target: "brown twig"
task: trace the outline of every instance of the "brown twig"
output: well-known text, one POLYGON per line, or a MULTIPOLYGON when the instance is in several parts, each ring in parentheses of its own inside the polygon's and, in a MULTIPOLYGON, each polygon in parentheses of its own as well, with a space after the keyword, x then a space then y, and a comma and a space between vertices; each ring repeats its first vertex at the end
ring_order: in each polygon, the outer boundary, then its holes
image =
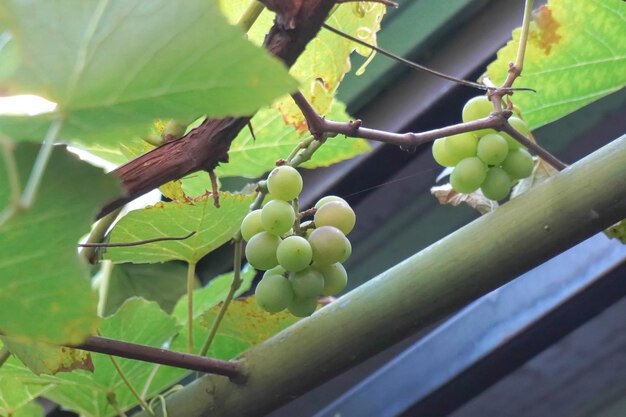
POLYGON ((347 3, 352 2, 363 2, 363 3, 367 2, 374 3, 378 3, 391 7, 398 8, 399 4, 393 1, 387 0, 337 0, 336 3, 339 4, 347 3))
POLYGON ((214 202, 214 206, 217 208, 221 207, 220 206, 219 195, 219 188, 216 175, 215 174, 214 170, 210 170, 208 173, 210 178, 212 190, 212 194, 214 202))
POLYGON ((196 234, 196 231, 192 231, 187 235, 180 237, 161 237, 138 241, 131 242, 111 243, 86 243, 78 244, 79 247, 94 248, 124 247, 138 246, 156 242, 167 241, 178 241, 185 240, 191 237, 196 234))
POLYGON ((184 353, 116 340, 98 336, 90 336, 84 343, 68 347, 115 356, 191 370, 196 371, 221 375, 233 378, 241 375, 240 365, 236 362, 220 360, 184 353))

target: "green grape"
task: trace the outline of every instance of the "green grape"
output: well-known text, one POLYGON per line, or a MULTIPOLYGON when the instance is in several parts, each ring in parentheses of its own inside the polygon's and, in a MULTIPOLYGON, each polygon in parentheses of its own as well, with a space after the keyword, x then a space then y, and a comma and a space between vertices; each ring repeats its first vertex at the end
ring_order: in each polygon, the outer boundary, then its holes
POLYGON ((520 179, 528 177, 532 172, 534 166, 534 162, 531 155, 524 149, 521 148, 510 151, 507 157, 502 164, 502 168, 510 175, 512 179, 520 179))
POLYGON ((262 232, 253 236, 248 242, 245 249, 246 258, 253 267, 260 270, 268 270, 278 265, 276 251, 281 241, 279 237, 266 232, 262 232))
POLYGON ((242 236, 245 241, 249 241, 251 237, 261 232, 265 231, 261 221, 261 210, 257 209, 249 213, 243 220, 241 226, 241 232, 242 236))
POLYGON ((498 165, 504 161, 509 151, 509 147, 504 137, 499 134, 489 134, 482 137, 478 143, 477 156, 485 163, 489 165, 498 165))
MULTIPOLYGON (((513 116, 508 119, 509 124, 515 129, 524 135, 524 136, 529 137, 530 131, 529 127, 524 121, 517 117, 513 116)), ((500 132, 506 140, 510 149, 513 150, 513 149, 524 148, 525 150, 525 147, 511 136, 504 132, 500 132)))
MULTIPOLYGON (((493 110, 493 105, 486 96, 477 96, 470 99, 463 108, 462 113, 462 118, 463 122, 468 122, 480 119, 489 116, 493 110)), ((473 132, 479 137, 483 136, 490 133, 495 133, 494 129, 484 129, 473 132)))
POLYGON ((322 198, 316 203, 314 207, 318 209, 323 205, 329 202, 336 201, 347 203, 343 198, 336 196, 331 196, 333 195, 329 196, 326 196, 322 198))
POLYGON ((263 309, 270 313, 276 313, 282 311, 290 305, 294 297, 292 286, 288 279, 280 275, 271 275, 267 276, 264 276, 257 286, 255 292, 257 304, 263 309))
POLYGON ((333 201, 325 204, 317 210, 314 216, 314 222, 316 227, 325 226, 333 226, 339 229, 346 235, 352 231, 355 225, 356 220, 356 216, 353 210, 347 203, 338 201, 333 201))
POLYGON ((489 199, 497 201, 506 197, 510 192, 512 185, 512 181, 510 177, 504 169, 497 167, 493 167, 488 169, 487 175, 481 187, 482 193, 489 199))
POLYGON ((322 226, 315 229, 308 238, 308 240, 313 250, 313 259, 317 264, 324 265, 332 264, 345 261, 351 255, 351 245, 349 241, 340 230, 332 226, 322 226))
POLYGON ((452 167, 456 165, 460 160, 460 159, 453 155, 448 152, 446 146, 445 146, 447 138, 441 138, 434 141, 432 148, 433 157, 438 164, 442 166, 448 167, 452 167))
POLYGON ((318 301, 318 297, 309 297, 303 298, 295 296, 288 307, 288 311, 293 315, 297 317, 307 317, 313 314, 316 310, 318 301))
POLYGON ((272 170, 267 179, 267 187, 271 195, 275 198, 285 201, 290 201, 296 198, 300 193, 302 191, 303 185, 302 177, 296 169, 287 165, 283 165, 272 170))
POLYGON ((330 265, 318 265, 314 264, 312 267, 320 272, 324 278, 324 286, 322 291, 322 295, 329 296, 335 295, 344 290, 347 284, 347 272, 341 263, 335 263, 330 265))
POLYGON ((457 159, 457 163, 461 160, 469 157, 476 156, 478 140, 478 138, 474 132, 467 132, 447 137, 445 143, 446 151, 457 159))
POLYGON ((320 295, 324 287, 324 276, 317 270, 310 267, 301 271, 289 274, 289 277, 294 293, 298 297, 316 297, 320 295))
POLYGON ((305 238, 298 236, 290 236, 282 241, 279 245, 276 253, 279 264, 286 270, 292 272, 297 272, 306 268, 310 265, 312 258, 312 249, 310 244, 305 238))
POLYGON ((265 230, 275 235, 279 236, 289 231, 293 225, 295 218, 295 213, 293 207, 285 201, 279 200, 272 200, 265 205, 261 210, 261 221, 265 230))
POLYGON ((278 275, 285 276, 287 272, 282 266, 278 265, 264 272, 263 277, 265 277, 271 275, 278 275))
POLYGON ((463 160, 455 167, 450 177, 450 182, 454 190, 460 193, 471 193, 480 187, 486 176, 487 170, 487 166, 477 157, 471 157, 463 160))

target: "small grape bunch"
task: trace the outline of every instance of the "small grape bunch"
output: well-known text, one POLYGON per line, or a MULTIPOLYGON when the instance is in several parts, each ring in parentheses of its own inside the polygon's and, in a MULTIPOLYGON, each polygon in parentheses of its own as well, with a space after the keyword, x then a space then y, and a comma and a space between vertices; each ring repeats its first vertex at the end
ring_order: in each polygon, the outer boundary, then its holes
MULTIPOLYGON (((450 182, 454 190, 460 193, 470 193, 480 188, 483 194, 491 200, 501 200, 507 196, 516 181, 528 177, 532 172, 534 164, 532 156, 521 144, 508 134, 490 129, 485 129, 477 131, 464 133, 438 139, 433 144, 432 151, 435 161, 444 167, 455 167, 450 176, 450 182)), ((462 119, 464 123, 488 116, 493 111, 493 107, 487 96, 478 96, 469 100, 465 105, 462 112, 462 119)), ((517 116, 513 116, 507 121, 517 130, 526 136, 531 132, 523 120, 517 116)))
POLYGON ((303 185, 301 176, 294 168, 285 165, 273 169, 267 180, 267 186, 271 200, 260 209, 250 212, 244 219, 241 226, 242 237, 247 241, 245 252, 248 262, 257 269, 266 271, 256 289, 256 300, 260 307, 273 314, 286 309, 296 317, 307 317, 316 310, 318 297, 336 295, 347 286, 347 273, 342 264, 351 255, 351 245, 346 236, 354 227, 356 219, 355 213, 345 200, 335 196, 328 196, 319 200, 312 211, 306 210, 314 215, 313 220, 305 221, 296 210, 293 201, 300 194, 303 185))

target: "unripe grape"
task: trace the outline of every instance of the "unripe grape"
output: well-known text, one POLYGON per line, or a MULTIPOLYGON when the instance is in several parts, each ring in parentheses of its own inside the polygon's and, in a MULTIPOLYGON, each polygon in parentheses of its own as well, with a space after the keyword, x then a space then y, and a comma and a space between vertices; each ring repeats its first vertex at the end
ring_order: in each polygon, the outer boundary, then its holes
POLYGON ((241 226, 241 232, 242 236, 245 241, 249 241, 251 237, 265 230, 262 224, 261 219, 261 210, 257 209, 249 213, 243 220, 241 226))
POLYGON ((447 137, 445 142, 445 146, 448 153, 453 156, 459 161, 469 157, 476 156, 478 140, 477 135, 473 132, 466 132, 447 137))
POLYGON ((340 230, 332 226, 322 226, 315 229, 308 238, 308 240, 313 250, 313 259, 317 264, 326 265, 345 261, 351 255, 351 245, 349 241, 340 230))
POLYGON ((283 165, 272 170, 267 179, 267 187, 271 195, 275 198, 286 201, 290 201, 296 198, 300 193, 302 191, 303 185, 302 177, 296 169, 287 165, 283 165))
POLYGON ((257 286, 255 292, 257 304, 266 311, 270 313, 276 313, 281 311, 288 307, 294 298, 294 293, 291 284, 288 279, 280 275, 267 275, 269 276, 264 276, 257 286))
POLYGON ((281 241, 279 237, 266 232, 262 232, 253 236, 248 242, 245 249, 246 258, 253 267, 260 270, 268 270, 278 265, 276 251, 281 241))
POLYGON ((329 296, 335 295, 344 290, 347 284, 347 273, 341 262, 329 265, 317 265, 315 263, 312 267, 320 272, 324 278, 324 286, 322 291, 322 295, 329 296))
MULTIPOLYGON (((529 137, 530 133, 530 129, 526 123, 518 117, 513 116, 508 119, 509 124, 515 129, 524 135, 524 136, 529 137)), ((505 132, 501 132, 501 133, 507 142, 509 147, 511 150, 521 148, 526 148, 511 136, 505 132)))
POLYGON ((297 272, 306 268, 310 265, 312 258, 312 249, 310 244, 305 238, 298 236, 290 236, 282 241, 279 245, 276 253, 279 264, 286 270, 292 272, 297 272))
POLYGON ((531 155, 524 149, 519 149, 511 150, 502 165, 502 168, 514 179, 520 179, 528 177, 532 172, 534 166, 534 162, 531 155))
POLYGON ((261 210, 261 221, 265 230, 277 236, 284 234, 291 229, 295 220, 295 213, 293 207, 285 201, 279 200, 271 200, 261 210))
MULTIPOLYGON (((468 122, 480 119, 489 116, 493 110, 493 105, 486 96, 477 96, 470 99, 464 106, 462 112, 462 118, 463 122, 468 122)), ((494 133, 494 129, 484 129, 474 132, 480 137, 490 133, 494 133)))
POLYGON ((324 277, 318 270, 311 268, 307 268, 295 273, 291 273, 289 278, 295 295, 299 297, 316 297, 320 295, 324 287, 324 277))
POLYGON ((485 180, 481 186, 482 193, 489 199, 497 201, 506 197, 510 192, 512 185, 512 180, 504 169, 497 167, 493 167, 488 170, 485 180))
POLYGON ((325 204, 329 202, 336 201, 347 203, 343 198, 336 196, 331 196, 333 195, 329 196, 326 196, 322 198, 316 203, 314 207, 318 209, 325 204))
POLYGON ((318 301, 318 297, 313 297, 301 298, 296 296, 289 305, 288 309, 291 314, 297 317, 307 317, 313 314, 316 310, 318 301))
POLYGON ((480 187, 486 176, 487 170, 487 166, 477 157, 471 157, 463 160, 455 167, 450 177, 450 182, 454 190, 460 193, 471 193, 480 187))
POLYGON ((263 277, 263 278, 270 275, 277 275, 286 276, 287 271, 280 265, 278 265, 264 272, 263 277))
POLYGON ((325 204, 317 210, 314 216, 314 222, 316 227, 327 226, 333 226, 339 229, 346 235, 352 231, 355 225, 356 220, 356 216, 353 210, 347 203, 338 201, 333 201, 325 204))
POLYGON ((498 165, 504 161, 509 151, 509 146, 503 136, 494 133, 483 136, 478 143, 477 152, 477 156, 485 163, 489 165, 498 165))
POLYGON ((460 159, 448 152, 448 151, 445 145, 447 138, 441 138, 434 141, 432 148, 433 157, 438 164, 442 166, 448 167, 452 167, 456 165, 460 160, 460 159))

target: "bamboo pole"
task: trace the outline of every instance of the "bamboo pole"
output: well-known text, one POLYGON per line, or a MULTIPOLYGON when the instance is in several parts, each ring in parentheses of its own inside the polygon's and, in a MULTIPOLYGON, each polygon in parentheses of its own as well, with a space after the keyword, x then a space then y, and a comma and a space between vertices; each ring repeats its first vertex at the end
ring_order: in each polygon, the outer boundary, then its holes
POLYGON ((204 376, 167 399, 168 417, 221 416, 260 416, 340 373, 359 362, 440 319, 482 295, 502 285, 626 216, 626 136, 623 136, 563 171, 545 183, 473 222, 395 266, 321 310, 245 353, 239 360, 248 374, 246 382, 238 383, 218 376, 204 376))

